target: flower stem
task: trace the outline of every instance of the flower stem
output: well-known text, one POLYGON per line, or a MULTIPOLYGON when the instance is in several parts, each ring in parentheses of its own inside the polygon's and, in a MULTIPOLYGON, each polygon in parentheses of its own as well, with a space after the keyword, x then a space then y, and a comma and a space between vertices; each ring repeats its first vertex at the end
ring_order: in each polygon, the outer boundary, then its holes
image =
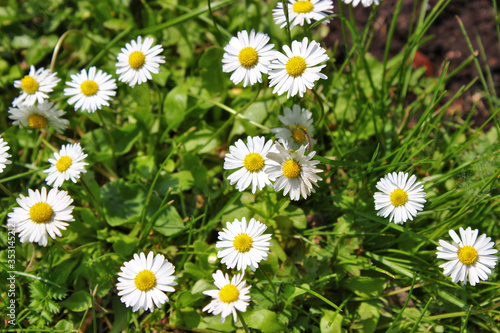
POLYGON ((116 171, 116 164, 115 147, 115 143, 110 131, 106 125, 100 109, 98 108, 96 111, 102 123, 102 125, 106 133, 106 137, 107 136, 110 143, 111 148, 112 152, 112 170, 115 171, 116 171))
POLYGON ((275 304, 276 308, 279 308, 278 300, 277 295, 276 288, 270 277, 267 274, 262 268, 263 267, 259 266, 259 269, 261 272, 265 277, 269 283, 272 287, 274 295, 275 304))
POLYGON ((1 189, 9 196, 15 199, 17 199, 17 197, 11 192, 1 183, 0 184, 0 189, 1 189))
POLYGON ((319 117, 315 127, 318 128, 322 121, 324 117, 324 108, 322 99, 320 97, 314 89, 312 89, 312 91, 314 95, 320 106, 320 110, 321 112, 320 117, 319 117))
POLYGON ((101 211, 101 208, 97 200, 84 180, 82 176, 80 179, 80 180, 90 197, 91 197, 93 204, 94 207, 100 220, 105 221, 104 215, 101 211))
POLYGON ((247 326, 245 321, 244 321, 243 317, 238 310, 237 313, 239 319, 243 326, 243 329, 244 327, 246 333, 249 333, 250 332, 248 326, 247 326))

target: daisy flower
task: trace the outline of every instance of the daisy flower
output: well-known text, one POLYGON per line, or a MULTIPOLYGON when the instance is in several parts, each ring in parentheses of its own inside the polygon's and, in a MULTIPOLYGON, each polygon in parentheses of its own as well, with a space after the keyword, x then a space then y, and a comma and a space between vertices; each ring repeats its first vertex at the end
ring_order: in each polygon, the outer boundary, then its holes
POLYGON ((156 307, 160 308, 164 303, 170 301, 165 292, 174 292, 175 290, 172 286, 178 285, 173 275, 175 271, 175 267, 161 254, 154 255, 151 250, 146 257, 144 253, 134 254, 134 259, 124 263, 119 274, 118 282, 116 286, 119 291, 117 295, 121 297, 121 301, 128 307, 132 307, 133 312, 141 309, 153 311, 154 309, 153 302, 156 307))
MULTIPOLYGON (((318 21, 324 18, 333 12, 333 2, 330 0, 288 0, 288 10, 290 29, 297 25, 303 26, 305 20, 309 25, 312 19, 318 21)), ((286 27, 286 17, 284 11, 283 2, 278 2, 277 8, 273 9, 273 16, 276 24, 281 24, 280 28, 286 27)), ((330 19, 322 21, 322 24, 326 24, 330 22, 330 19)))
POLYGON ((11 157, 12 156, 6 152, 10 149, 10 148, 7 143, 2 139, 4 138, 0 138, 0 173, 3 172, 3 171, 7 164, 11 164, 11 161, 7 159, 11 157))
POLYGON ((54 105, 54 103, 48 102, 44 102, 36 105, 24 106, 26 105, 20 105, 14 108, 9 108, 8 112, 10 113, 9 118, 13 121, 13 125, 17 125, 21 127, 32 129, 44 129, 48 127, 54 128, 57 132, 61 133, 68 127, 69 123, 68 119, 61 118, 65 113, 65 111, 59 109, 58 105, 54 105))
POLYGON ((64 89, 64 96, 72 96, 68 99, 68 103, 71 105, 75 104, 75 110, 80 109, 82 111, 93 112, 97 109, 101 109, 101 106, 109 106, 108 100, 110 100, 111 96, 115 96, 117 87, 114 79, 111 75, 99 70, 96 73, 96 67, 92 66, 87 73, 85 69, 82 69, 80 73, 71 75, 72 80, 65 83, 71 87, 64 89))
POLYGON ((307 145, 301 146, 298 150, 291 152, 279 143, 275 143, 278 153, 272 152, 268 153, 267 157, 278 164, 268 166, 266 170, 270 178, 277 178, 274 185, 275 191, 279 191, 284 188, 283 196, 286 196, 289 192, 291 200, 299 200, 301 195, 305 200, 310 194, 315 192, 313 185, 317 186, 317 182, 323 179, 315 174, 323 171, 315 166, 320 162, 312 159, 316 153, 315 150, 306 156, 304 153, 307 145))
POLYGON ((228 269, 236 268, 241 271, 245 271, 246 267, 249 266, 254 271, 258 268, 258 264, 261 260, 266 259, 269 252, 269 247, 273 244, 268 241, 272 238, 270 234, 263 234, 267 228, 264 224, 251 218, 248 224, 244 216, 240 222, 236 219, 232 222, 226 222, 226 228, 219 232, 218 237, 219 240, 216 244, 216 248, 222 248, 217 254, 218 258, 222 258, 221 263, 226 265, 228 269))
POLYGON ((285 125, 284 127, 274 128, 270 130, 275 133, 280 142, 287 145, 290 149, 298 149, 301 145, 305 145, 309 143, 306 134, 309 136, 311 145, 315 144, 316 142, 313 137, 314 128, 313 125, 312 113, 308 110, 304 108, 301 109, 299 105, 294 105, 293 110, 287 107, 284 108, 284 116, 278 115, 279 120, 285 125))
POLYGON ((66 230, 67 222, 74 221, 72 213, 74 207, 69 205, 74 201, 66 191, 60 191, 55 188, 51 189, 48 193, 44 186, 41 191, 28 189, 28 198, 21 194, 17 201, 20 207, 14 208, 13 212, 8 213, 8 227, 14 229, 19 235, 21 243, 28 241, 32 243, 37 241, 40 246, 46 246, 48 239, 47 234, 53 239, 63 236, 60 230, 66 230))
POLYGON ((417 211, 421 211, 425 202, 426 193, 423 192, 424 186, 419 182, 415 183, 417 177, 413 174, 408 181, 408 173, 401 172, 397 173, 393 172, 388 174, 377 183, 376 187, 381 191, 374 194, 375 204, 375 209, 378 210, 377 215, 385 218, 390 215, 390 222, 394 221, 397 224, 403 224, 409 219, 413 221, 413 217, 417 216, 417 211))
POLYGON ((213 313, 213 315, 221 314, 221 322, 224 323, 226 317, 232 314, 235 323, 237 320, 237 310, 241 312, 245 312, 250 300, 250 296, 248 294, 251 286, 245 287, 247 281, 243 281, 244 274, 242 273, 238 274, 230 279, 226 272, 225 276, 221 270, 217 270, 213 275, 215 285, 218 289, 205 291, 202 293, 213 298, 213 300, 201 310, 204 312, 213 313))
POLYGON ((374 3, 377 5, 379 5, 379 0, 342 0, 347 4, 352 3, 352 6, 355 7, 361 2, 364 7, 367 7, 373 4, 374 3))
POLYGON ((59 153, 54 152, 54 159, 47 160, 52 164, 51 167, 43 171, 45 173, 49 173, 45 180, 46 180, 47 184, 57 188, 61 186, 65 180, 71 179, 75 184, 80 177, 80 173, 86 173, 85 166, 89 164, 82 161, 88 155, 83 153, 83 149, 78 142, 74 144, 69 144, 61 147, 59 153))
POLYGON ((288 91, 287 97, 289 98, 294 96, 298 93, 302 98, 307 88, 312 89, 316 80, 321 79, 326 79, 327 76, 319 72, 327 64, 319 65, 329 59, 324 48, 323 48, 315 41, 308 42, 308 38, 304 37, 302 42, 296 41, 292 42, 291 48, 287 45, 283 46, 284 53, 276 52, 277 59, 271 62, 270 66, 269 77, 270 81, 269 86, 271 87, 275 86, 273 93, 281 95, 286 91, 288 91))
POLYGON ((270 38, 267 34, 251 30, 250 35, 245 30, 237 33, 237 37, 232 37, 226 47, 224 48, 225 52, 222 59, 224 72, 233 72, 230 78, 235 85, 243 81, 243 86, 252 85, 258 82, 262 82, 262 73, 267 75, 269 63, 275 58, 275 51, 273 48, 274 44, 267 44, 270 38))
POLYGON ((121 48, 122 52, 117 55, 117 62, 116 67, 118 67, 116 73, 120 74, 119 81, 127 83, 132 87, 152 79, 151 73, 156 74, 160 72, 159 65, 165 61, 163 56, 158 55, 164 51, 161 45, 152 46, 154 39, 149 37, 145 38, 143 43, 141 36, 138 36, 137 41, 133 40, 126 44, 125 48, 121 48))
POLYGON ((445 259, 449 261, 439 266, 444 269, 443 275, 450 276, 455 284, 459 281, 466 283, 468 276, 470 285, 474 286, 481 280, 486 281, 491 273, 491 268, 495 268, 498 258, 495 254, 499 251, 493 248, 495 242, 490 242, 491 238, 487 237, 484 233, 478 239, 478 229, 473 230, 469 226, 465 231, 461 226, 459 230, 461 238, 453 229, 448 232, 453 241, 451 244, 443 240, 439 240, 440 247, 437 247, 437 258, 445 259))
POLYGON ((32 105, 37 101, 41 103, 48 98, 48 93, 52 92, 54 88, 60 80, 56 75, 58 73, 50 73, 49 69, 40 68, 37 70, 31 64, 29 75, 25 75, 23 79, 14 81, 14 87, 21 88, 22 92, 21 95, 14 99, 12 105, 17 106, 21 104, 28 105, 32 105))
POLYGON ((270 178, 264 170, 266 166, 270 165, 271 161, 266 156, 269 152, 276 151, 273 144, 272 140, 265 141, 265 137, 252 137, 248 136, 246 145, 240 138, 234 145, 229 147, 230 153, 225 155, 224 169, 240 169, 228 176, 231 185, 236 184, 236 189, 243 192, 251 183, 252 187, 252 193, 256 193, 256 188, 263 189, 265 185, 272 186, 270 178))

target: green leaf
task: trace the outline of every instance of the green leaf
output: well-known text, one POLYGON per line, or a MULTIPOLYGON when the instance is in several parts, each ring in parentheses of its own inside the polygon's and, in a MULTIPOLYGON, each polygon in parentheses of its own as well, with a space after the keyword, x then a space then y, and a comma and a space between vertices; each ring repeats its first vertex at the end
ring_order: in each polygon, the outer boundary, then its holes
POLYGON ((138 219, 142 211, 146 196, 145 191, 140 185, 126 183, 122 178, 104 185, 101 191, 101 196, 105 217, 109 225, 114 226, 122 225, 138 219))
POLYGON ((262 309, 257 311, 249 310, 247 308, 247 312, 241 314, 249 327, 260 330, 264 333, 279 332, 285 331, 285 325, 278 321, 276 313, 265 309, 262 309))
POLYGON ((181 231, 185 228, 182 217, 181 217, 174 206, 170 206, 159 216, 154 225, 153 229, 158 232, 165 236, 169 236, 177 233, 181 231))
POLYGON ((380 305, 375 302, 362 302, 357 311, 360 318, 360 324, 359 332, 367 333, 371 333, 375 332, 380 315, 380 305))
POLYGON ((61 320, 53 327, 54 331, 70 332, 73 331, 74 327, 72 322, 68 320, 61 320))
POLYGON ((79 311, 84 311, 88 309, 92 306, 92 298, 90 294, 88 292, 84 291, 78 291, 70 295, 70 297, 60 303, 60 305, 72 311, 81 312, 79 311))
POLYGON ((184 86, 177 86, 169 92, 166 97, 163 104, 163 108, 165 116, 165 120, 167 123, 167 131, 178 128, 180 124, 184 119, 186 115, 187 107, 187 95, 188 89, 184 86))
POLYGON ((132 149, 133 145, 137 140, 139 135, 139 129, 137 123, 129 123, 124 126, 120 128, 113 129, 111 132, 111 136, 113 137, 115 146, 115 155, 122 155, 128 153, 132 149))
POLYGON ((223 89, 223 84, 222 59, 224 51, 218 47, 211 47, 204 52, 199 62, 200 75, 202 79, 203 85, 207 90, 211 92, 220 93, 223 89))
POLYGON ((359 296, 367 298, 375 297, 381 294, 385 288, 386 282, 385 278, 375 278, 363 276, 358 276, 354 277, 350 277, 344 281, 344 286, 352 291, 359 296))
POLYGON ((320 329, 321 333, 337 333, 342 331, 341 326, 343 318, 339 313, 336 314, 335 312, 327 309, 322 309, 323 314, 321 318, 320 325, 320 329))

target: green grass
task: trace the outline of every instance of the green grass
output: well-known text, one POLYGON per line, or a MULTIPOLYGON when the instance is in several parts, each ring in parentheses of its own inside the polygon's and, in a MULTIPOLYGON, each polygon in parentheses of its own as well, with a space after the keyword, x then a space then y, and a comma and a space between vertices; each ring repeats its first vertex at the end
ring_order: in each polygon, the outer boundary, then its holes
MULTIPOLYGON (((230 220, 253 217, 266 224, 274 239, 269 257, 254 274, 249 269, 245 275, 252 300, 243 317, 250 330, 266 332, 498 332, 499 270, 476 286, 456 284, 442 274, 436 254, 439 239, 450 241, 448 230, 471 226, 495 240, 500 239, 498 178, 500 167, 498 99, 483 51, 475 54, 471 42, 473 30, 457 21, 471 48, 471 56, 453 72, 446 62, 438 78, 424 77, 425 69, 409 66, 419 46, 432 42, 426 33, 450 1, 442 0, 426 12, 427 1, 416 2, 407 46, 395 57, 388 56, 402 0, 397 3, 382 63, 367 52, 373 36, 373 23, 358 31, 352 12, 342 12, 336 1, 333 20, 340 21, 346 45, 344 62, 337 62, 332 56, 342 41, 328 47, 327 80, 321 80, 303 98, 274 95, 265 81, 260 87, 234 86, 222 69, 223 48, 237 31, 252 29, 268 33, 277 49, 305 35, 322 42, 329 29, 321 24, 304 29, 296 26, 289 35, 271 20, 276 1, 223 1, 213 2, 185 1, 135 1, 121 0, 64 2, 55 0, 45 1, 7 2, 0 9, 0 106, 4 111, 0 126, 13 161, 1 175, 0 184, 16 196, 46 185, 43 170, 49 167, 48 158, 64 144, 79 141, 88 155, 84 184, 67 182, 61 187, 72 195, 75 219, 57 240, 50 240, 47 247, 16 241, 16 325, 5 328, 19 332, 73 331, 98 332, 145 331, 182 329, 201 332, 244 331, 240 320, 220 322, 220 318, 200 311, 211 300, 201 292, 214 288, 212 275, 218 268, 227 271, 214 257, 217 234, 230 220), (323 180, 310 198, 296 202, 272 190, 238 192, 226 179, 231 172, 223 170, 224 155, 237 139, 257 135, 273 138, 270 128, 281 126, 277 116, 296 103, 314 112, 316 151, 323 180), (166 62, 153 80, 133 88, 119 82, 116 98, 97 115, 73 110, 61 89, 72 74, 94 65, 113 76, 119 49, 138 35, 150 36, 163 45, 166 62), (117 275, 123 263, 141 251, 161 253, 175 265, 178 284, 167 305, 151 313, 127 309, 116 294, 117 275), (30 65, 54 69, 62 81, 51 96, 65 112, 71 127, 63 133, 29 131, 11 125, 7 111, 18 92, 12 82, 25 76, 30 65), (399 171, 414 173, 425 186, 427 204, 414 220, 400 226, 376 215, 373 198, 376 183, 387 173, 399 171), (459 96, 470 92, 474 83, 479 81, 483 98, 460 117, 447 116, 446 111, 459 96), (481 76, 451 96, 445 87, 464 66, 473 62, 481 76), (486 104, 490 117, 482 124, 474 123, 479 102, 486 104)), ((7 215, 18 203, 6 194, 0 198, 2 226, 7 224, 7 215)), ((1 284, 8 285, 7 251, 0 252, 1 284)), ((0 315, 7 319, 9 297, 2 286, 0 315)), ((1 247, 8 247, 8 232, 0 233, 1 247)), ((372 9, 372 23, 378 8, 372 9)))

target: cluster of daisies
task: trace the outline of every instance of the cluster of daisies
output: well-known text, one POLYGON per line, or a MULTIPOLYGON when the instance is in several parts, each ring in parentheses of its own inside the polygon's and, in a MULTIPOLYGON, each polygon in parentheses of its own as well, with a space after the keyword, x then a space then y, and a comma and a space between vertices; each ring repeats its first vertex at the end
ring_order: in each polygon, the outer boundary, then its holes
MULTIPOLYGON (((74 221, 72 214, 73 206, 70 206, 73 201, 68 192, 57 189, 66 181, 70 179, 75 184, 89 163, 84 162, 86 155, 79 143, 63 145, 48 161, 52 166, 42 172, 49 174, 45 179, 48 186, 53 186, 49 191, 44 187, 39 191, 29 189, 27 198, 21 194, 17 201, 19 205, 8 216, 8 226, 19 233, 20 241, 36 242, 41 246, 47 246, 49 236, 53 239, 62 235, 60 230, 65 230, 69 222, 74 221)), ((14 81, 14 86, 21 89, 20 95, 13 100, 12 106, 9 110, 9 118, 13 120, 13 124, 29 130, 45 130, 50 127, 57 132, 63 132, 69 124, 69 120, 61 118, 66 113, 49 100, 49 95, 61 80, 48 69, 31 67, 29 73, 20 80, 14 81)), ((109 100, 117 93, 115 79, 110 75, 92 67, 87 71, 83 68, 79 74, 71 75, 72 81, 66 82, 68 87, 64 89, 64 95, 69 96, 68 103, 74 104, 75 110, 91 112, 109 105, 109 100)), ((164 63, 164 57, 158 54, 164 51, 160 44, 152 47, 153 39, 147 38, 143 41, 139 35, 137 41, 133 40, 124 47, 118 55, 116 66, 120 81, 127 83, 132 87, 152 78, 151 73, 159 73, 159 64, 164 63)), ((10 156, 5 152, 10 148, 0 137, 0 167, 2 172, 10 156)))
MULTIPOLYGON (((227 222, 226 228, 219 232, 216 246, 219 250, 217 256, 228 269, 238 269, 239 273, 231 277, 219 269, 212 275, 217 289, 204 291, 204 294, 213 298, 211 302, 201 310, 216 315, 221 315, 221 322, 224 322, 226 317, 232 314, 235 322, 237 321, 237 311, 245 312, 250 300, 249 290, 252 286, 247 286, 244 277, 247 267, 254 271, 258 268, 259 262, 266 259, 269 252, 271 234, 264 234, 267 228, 264 224, 252 218, 247 222, 245 216, 240 221, 236 219, 232 222, 227 222)), ((134 312, 140 309, 153 311, 155 306, 159 308, 169 300, 165 292, 175 292, 173 286, 177 285, 174 274, 175 268, 161 253, 154 256, 153 252, 149 252, 147 256, 143 253, 134 254, 134 259, 124 263, 119 274, 117 289, 122 301, 127 307, 131 307, 134 312)))
MULTIPOLYGON (((224 170, 236 170, 226 178, 241 192, 251 187, 252 194, 267 187, 289 196, 291 200, 307 199, 321 180, 318 160, 312 159, 317 152, 311 150, 315 143, 312 112, 296 104, 291 108, 284 107, 284 114, 278 116, 283 126, 272 129, 277 141, 248 136, 246 142, 240 139, 230 146, 224 160, 224 170)), ((320 72, 329 58, 320 44, 305 37, 283 47, 284 54, 274 50, 268 35, 252 30, 238 32, 225 48, 222 68, 224 72, 232 72, 231 79, 236 85, 242 82, 244 87, 262 82, 262 74, 269 74, 269 86, 274 88, 273 93, 303 97, 307 90, 313 88, 315 81, 328 78, 320 72)), ((73 200, 66 191, 58 190, 68 179, 75 183, 86 170, 85 153, 79 143, 64 145, 49 161, 51 166, 43 172, 48 174, 45 180, 52 189, 28 190, 27 198, 21 194, 17 201, 19 205, 8 216, 8 227, 19 233, 20 241, 36 242, 41 246, 47 246, 49 236, 54 240, 73 220, 73 200)), ((265 234, 268 226, 252 218, 248 222, 244 217, 227 223, 219 234, 215 246, 218 250, 217 256, 228 270, 238 271, 233 277, 219 269, 212 275, 217 289, 203 291, 213 299, 202 311, 221 316, 222 323, 231 314, 236 323, 237 311, 245 312, 250 302, 250 288, 244 278, 248 267, 254 273, 262 260, 266 260, 270 251, 272 234, 265 234)), ((133 311, 161 308, 169 299, 166 293, 175 291, 175 267, 161 254, 147 253, 133 254, 133 259, 124 263, 118 274, 117 290, 122 302, 133 311)), ((62 116, 66 113, 47 99, 60 80, 56 74, 47 69, 31 66, 29 74, 13 84, 23 92, 14 100, 9 112, 13 124, 32 130, 41 130, 51 126, 57 132, 63 132, 70 123, 62 116)), ((453 282, 469 282, 474 286, 481 280, 487 280, 498 259, 490 238, 470 228, 459 228, 460 236, 453 230, 448 231, 453 242, 439 241, 437 257, 448 261, 440 266, 453 282)), ((374 197, 377 214, 397 224, 403 224, 417 216, 417 212, 423 210, 426 194, 423 186, 414 175, 393 172, 388 174, 377 183, 374 197)), ((108 106, 117 89, 115 79, 109 74, 92 67, 72 76, 63 93, 76 110, 94 112, 104 106, 108 106)), ((158 73, 160 64, 164 62, 161 45, 153 45, 153 38, 138 38, 126 44, 117 57, 117 79, 133 87, 152 78, 151 73, 158 73)), ((290 28, 317 20, 327 23, 333 8, 332 0, 289 0, 286 14, 281 1, 273 11, 274 21, 281 26, 290 28)), ((9 163, 8 144, 0 137, 0 174, 9 163)), ((379 0, 343 0, 355 6, 361 2, 366 7, 379 0)))

